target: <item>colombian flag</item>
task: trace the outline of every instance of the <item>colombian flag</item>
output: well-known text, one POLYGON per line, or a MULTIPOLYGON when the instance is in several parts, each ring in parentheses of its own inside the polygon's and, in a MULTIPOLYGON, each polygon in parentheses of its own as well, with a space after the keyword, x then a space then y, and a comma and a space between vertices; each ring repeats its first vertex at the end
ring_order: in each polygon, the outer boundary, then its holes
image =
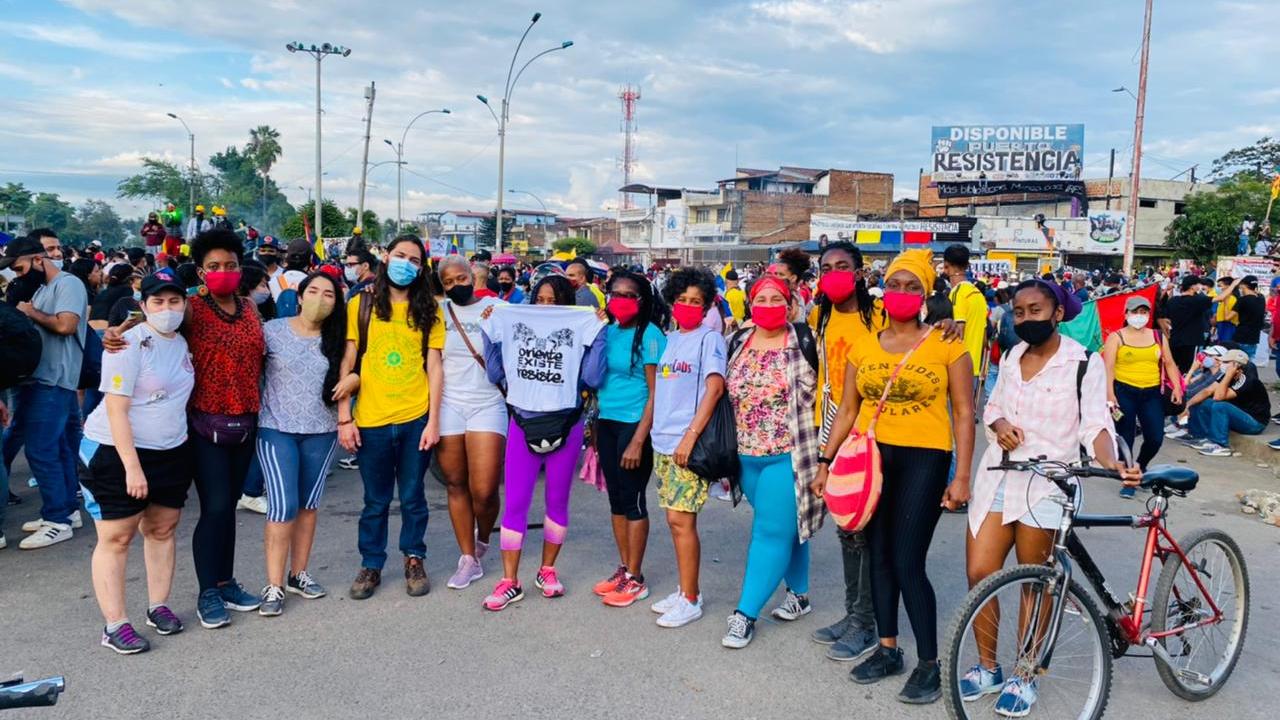
POLYGON ((1090 351, 1099 351, 1106 337, 1122 327, 1125 323, 1124 307, 1128 298, 1136 295, 1145 297, 1154 309, 1156 302, 1157 284, 1152 284, 1131 292, 1113 294, 1084 303, 1080 314, 1075 318, 1060 325, 1060 333, 1078 341, 1090 351))

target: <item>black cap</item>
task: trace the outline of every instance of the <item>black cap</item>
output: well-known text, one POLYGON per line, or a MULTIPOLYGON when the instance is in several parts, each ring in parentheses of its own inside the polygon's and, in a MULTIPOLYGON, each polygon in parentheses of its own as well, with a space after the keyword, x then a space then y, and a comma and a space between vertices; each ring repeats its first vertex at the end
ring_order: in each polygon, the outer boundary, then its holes
POLYGON ((14 240, 3 247, 3 253, 0 257, 0 270, 10 267, 19 257, 37 255, 42 255, 45 251, 43 245, 37 237, 24 236, 14 240))
POLYGON ((126 255, 131 263, 135 263, 141 260, 145 257, 146 252, 143 248, 137 247, 130 247, 126 249, 126 255))
POLYGON ((174 271, 166 268, 145 277, 142 281, 140 291, 144 299, 152 296, 164 290, 172 290, 186 297, 186 288, 179 281, 174 271))
POLYGON ((739 280, 739 276, 736 270, 730 269, 724 276, 726 280, 730 280, 735 281, 739 280))
POLYGON ((309 258, 313 251, 312 245, 305 239, 300 238, 289 241, 286 251, 287 255, 305 256, 309 258))

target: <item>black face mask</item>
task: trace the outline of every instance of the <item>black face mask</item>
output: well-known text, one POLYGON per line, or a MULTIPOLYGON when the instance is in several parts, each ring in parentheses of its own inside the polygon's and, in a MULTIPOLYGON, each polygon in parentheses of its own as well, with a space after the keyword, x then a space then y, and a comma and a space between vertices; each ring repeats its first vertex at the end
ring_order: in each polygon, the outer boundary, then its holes
POLYGON ((474 287, 470 285, 456 285, 446 290, 446 295, 450 300, 456 304, 465 306, 471 302, 474 294, 474 287))
POLYGON ((1056 324, 1051 320, 1026 320, 1014 324, 1014 329, 1017 336, 1022 340, 1034 347, 1042 344, 1051 338, 1056 329, 1056 324))
POLYGON ((514 286, 514 282, 504 282, 500 281, 498 284, 500 289, 503 293, 507 293, 511 291, 514 286))
POLYGON ((263 264, 265 266, 274 266, 278 264, 279 259, 278 255, 272 254, 259 254, 259 259, 263 264))

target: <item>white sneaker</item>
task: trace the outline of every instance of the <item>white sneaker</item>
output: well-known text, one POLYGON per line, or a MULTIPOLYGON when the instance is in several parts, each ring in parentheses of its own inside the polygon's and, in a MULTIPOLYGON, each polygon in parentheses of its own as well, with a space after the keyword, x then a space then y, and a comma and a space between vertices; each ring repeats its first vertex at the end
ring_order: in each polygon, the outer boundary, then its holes
POLYGON ((676 600, 676 604, 664 614, 656 620, 658 626, 666 628, 677 628, 688 624, 700 618, 703 614, 701 596, 696 603, 691 603, 684 595, 679 595, 676 600))
MULTIPOLYGON (((21 530, 27 533, 31 533, 39 531, 43 525, 45 521, 41 519, 36 519, 25 523, 21 526, 21 530)), ((70 515, 71 529, 81 529, 83 525, 80 511, 76 510, 70 515)))
POLYGON ((709 490, 709 496, 713 499, 729 502, 732 502, 732 494, 730 489, 722 483, 717 482, 712 484, 709 490))
POLYGON ((1165 437, 1173 439, 1181 438, 1187 436, 1189 431, 1187 429, 1174 426, 1176 427, 1165 431, 1165 437))
POLYGON ((1201 455, 1219 457, 1231 456, 1233 451, 1229 448, 1210 442, 1197 449, 1201 455))
POLYGON ((260 514, 265 515, 268 509, 267 500, 265 496, 253 497, 243 494, 237 502, 237 509, 246 510, 260 514))
POLYGON ((0 549, 3 549, 7 547, 7 541, 6 536, 0 533, 0 549))
POLYGON ((40 529, 22 540, 19 544, 20 549, 26 550, 43 548, 73 538, 72 526, 65 524, 57 524, 49 522, 43 522, 40 529))
POLYGON ((651 610, 655 613, 660 614, 665 614, 675 607, 682 594, 681 590, 678 585, 676 590, 667 596, 655 602, 651 606, 651 610))

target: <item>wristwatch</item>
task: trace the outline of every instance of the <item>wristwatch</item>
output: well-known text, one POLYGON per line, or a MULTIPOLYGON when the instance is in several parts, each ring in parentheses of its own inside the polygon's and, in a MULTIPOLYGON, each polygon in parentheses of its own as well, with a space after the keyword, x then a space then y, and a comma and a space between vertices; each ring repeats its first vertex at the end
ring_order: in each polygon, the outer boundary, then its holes
POLYGON ((820 455, 819 456, 816 463, 820 464, 829 465, 833 462, 834 458, 830 458, 820 455))

